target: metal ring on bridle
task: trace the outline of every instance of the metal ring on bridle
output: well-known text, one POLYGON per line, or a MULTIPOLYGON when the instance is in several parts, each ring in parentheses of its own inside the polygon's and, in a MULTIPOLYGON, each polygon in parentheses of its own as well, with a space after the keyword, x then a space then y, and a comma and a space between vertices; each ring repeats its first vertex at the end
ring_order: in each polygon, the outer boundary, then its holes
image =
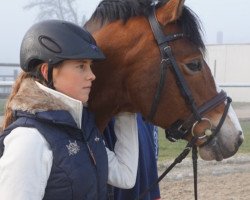
POLYGON ((206 129, 205 128, 204 134, 203 136, 199 136, 198 139, 202 139, 206 137, 208 137, 212 135, 212 124, 210 120, 211 119, 205 118, 201 118, 201 121, 196 121, 193 125, 191 131, 192 135, 195 136, 194 131, 195 126, 201 122, 203 121, 207 121, 210 125, 210 127, 206 129))

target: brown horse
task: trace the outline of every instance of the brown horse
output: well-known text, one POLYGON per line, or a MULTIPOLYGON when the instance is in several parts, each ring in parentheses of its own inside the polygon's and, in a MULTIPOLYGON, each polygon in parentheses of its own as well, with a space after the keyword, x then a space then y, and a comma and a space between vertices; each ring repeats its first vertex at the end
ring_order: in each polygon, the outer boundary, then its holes
POLYGON ((208 65, 204 62, 205 46, 202 40, 199 21, 196 15, 184 5, 184 0, 171 0, 153 4, 148 0, 139 0, 135 1, 127 0, 103 0, 99 5, 85 26, 90 31, 108 59, 94 64, 93 70, 97 77, 92 89, 89 104, 90 108, 95 112, 98 126, 102 131, 112 116, 119 112, 140 112, 144 117, 160 127, 170 130, 170 138, 181 138, 190 140, 193 135, 198 138, 199 153, 204 160, 221 160, 235 154, 243 141, 243 134, 237 118, 231 107, 227 113, 226 93, 219 92, 208 65))

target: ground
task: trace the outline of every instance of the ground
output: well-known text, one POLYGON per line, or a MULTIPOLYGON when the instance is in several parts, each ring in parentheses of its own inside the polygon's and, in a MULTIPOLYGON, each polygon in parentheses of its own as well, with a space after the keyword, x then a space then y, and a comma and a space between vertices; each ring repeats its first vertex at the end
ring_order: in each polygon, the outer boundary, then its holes
MULTIPOLYGON (((198 200, 250 200, 250 154, 237 154, 231 158, 224 160, 220 162, 212 161, 204 161, 200 159, 198 161, 198 200)), ((186 158, 171 171, 169 173, 160 183, 161 194, 162 200, 190 200, 194 199, 193 179, 192 166, 192 162, 190 158, 186 158)), ((245 120, 250 120, 250 104, 247 105, 234 107, 237 114, 240 119, 245 120)), ((172 162, 167 162, 162 162, 158 164, 159 168, 159 176, 165 168, 172 162)))
MULTIPOLYGON (((236 155, 233 157, 220 162, 212 161, 208 161, 198 160, 198 200, 250 200, 250 154, 243 155, 236 155)), ((161 195, 163 200, 189 200, 194 199, 193 181, 192 164, 191 159, 186 159, 181 163, 177 165, 160 183, 161 195)), ((160 174, 170 162, 166 163, 159 163, 160 174)))

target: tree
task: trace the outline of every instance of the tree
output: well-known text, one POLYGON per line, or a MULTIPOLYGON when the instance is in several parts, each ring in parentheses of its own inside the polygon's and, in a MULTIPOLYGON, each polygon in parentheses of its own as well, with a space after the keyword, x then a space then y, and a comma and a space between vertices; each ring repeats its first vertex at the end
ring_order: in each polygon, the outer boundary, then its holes
POLYGON ((78 24, 82 26, 85 22, 86 20, 85 15, 79 15, 77 9, 76 0, 33 0, 23 8, 26 10, 30 10, 31 9, 38 8, 38 14, 36 20, 39 21, 47 19, 58 19, 70 21, 74 23, 78 24))

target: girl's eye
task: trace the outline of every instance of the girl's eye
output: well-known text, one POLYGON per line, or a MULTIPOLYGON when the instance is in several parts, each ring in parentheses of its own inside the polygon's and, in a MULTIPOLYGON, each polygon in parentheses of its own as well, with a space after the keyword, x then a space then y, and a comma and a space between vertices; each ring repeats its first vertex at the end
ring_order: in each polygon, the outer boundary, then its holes
POLYGON ((83 65, 78 65, 77 68, 82 69, 84 69, 85 66, 82 64, 83 65))
POLYGON ((193 71, 201 71, 202 67, 202 62, 199 60, 195 60, 191 62, 186 64, 187 68, 193 71))

